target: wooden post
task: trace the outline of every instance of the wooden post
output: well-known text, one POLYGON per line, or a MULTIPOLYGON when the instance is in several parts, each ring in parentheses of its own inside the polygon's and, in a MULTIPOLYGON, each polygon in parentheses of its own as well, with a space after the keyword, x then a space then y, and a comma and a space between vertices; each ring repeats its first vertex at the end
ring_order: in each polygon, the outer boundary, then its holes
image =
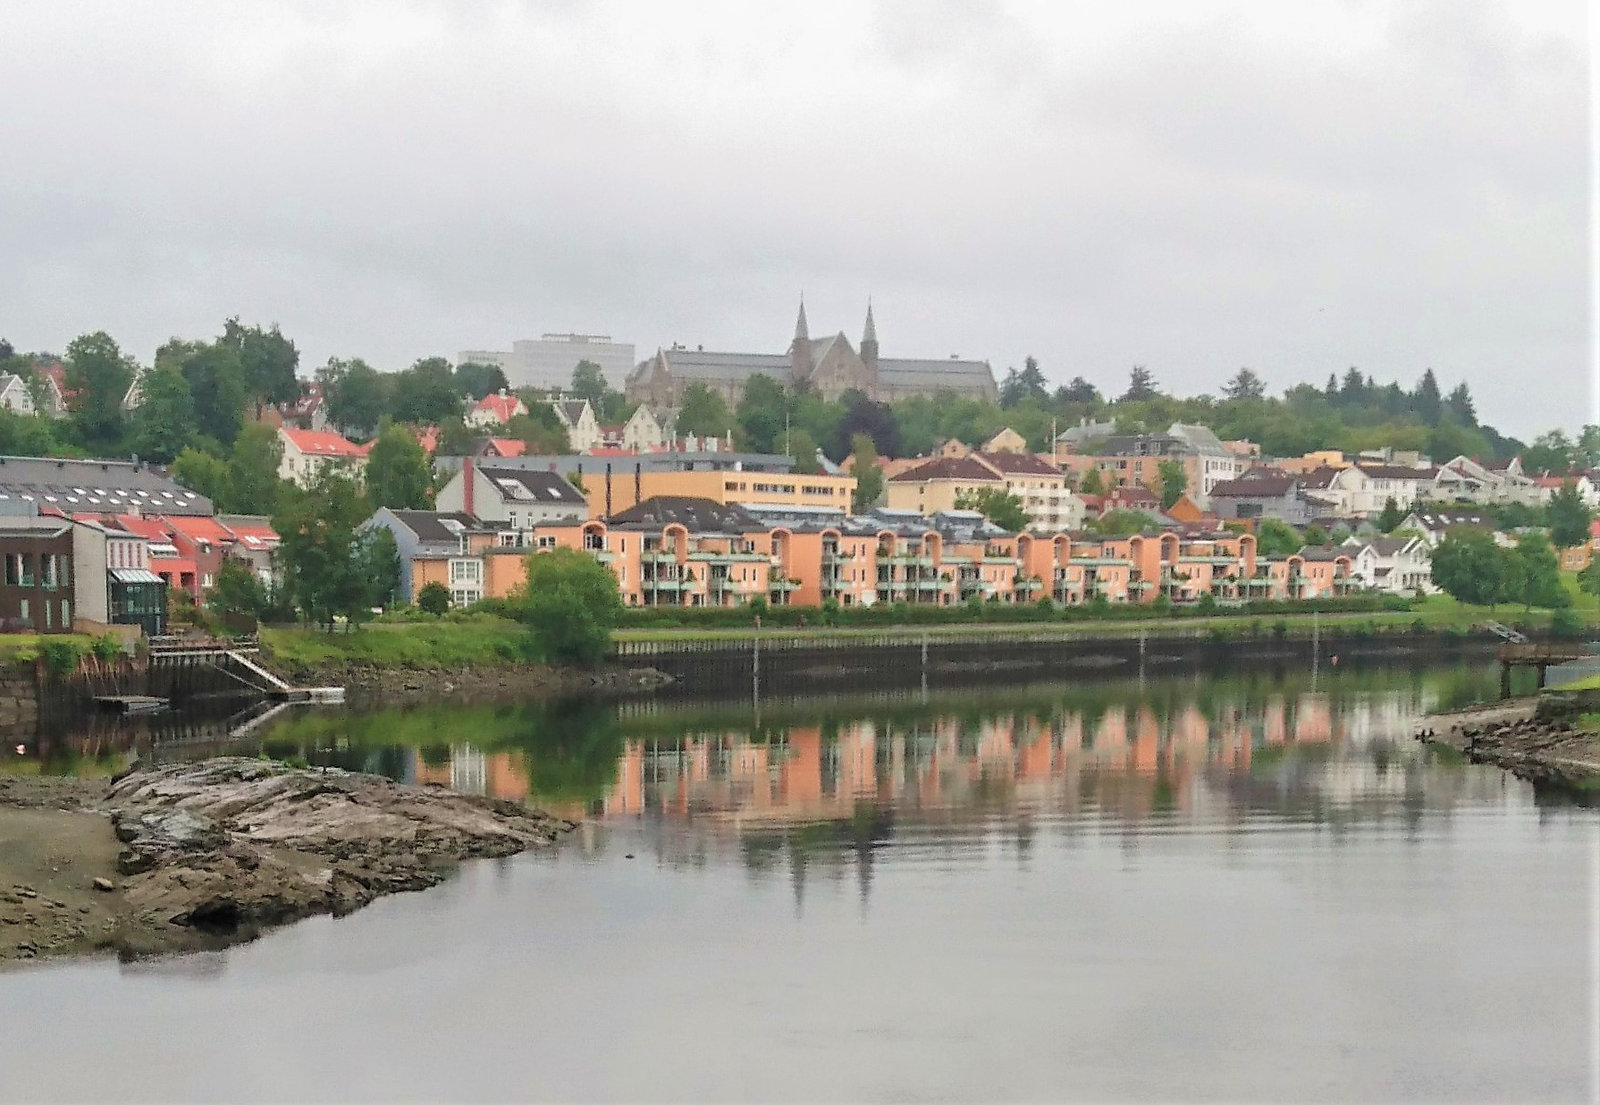
POLYGON ((1511 665, 1509 660, 1502 659, 1501 664, 1501 674, 1500 699, 1508 699, 1511 695, 1511 665))

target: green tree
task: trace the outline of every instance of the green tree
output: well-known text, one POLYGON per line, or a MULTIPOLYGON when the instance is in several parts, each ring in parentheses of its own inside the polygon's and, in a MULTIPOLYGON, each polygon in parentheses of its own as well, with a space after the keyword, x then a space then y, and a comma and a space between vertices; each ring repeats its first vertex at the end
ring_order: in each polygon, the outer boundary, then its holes
POLYGON ((1377 521, 1378 528, 1385 534, 1390 534, 1401 525, 1406 516, 1393 496, 1389 496, 1386 501, 1377 521))
POLYGON ((996 525, 1010 533, 1020 532, 1027 527, 1029 519, 1022 502, 1019 498, 1000 488, 987 487, 957 496, 955 503, 957 509, 978 511, 996 525))
POLYGON ((275 428, 262 423, 252 423, 243 429, 236 439, 227 464, 228 508, 231 512, 272 515, 281 492, 286 483, 278 474, 283 452, 283 444, 275 428))
POLYGON ((572 372, 570 392, 574 397, 585 399, 591 403, 597 415, 601 414, 608 387, 600 365, 585 359, 579 361, 572 372))
POLYGON ((1167 459, 1158 462, 1158 475, 1160 487, 1159 495, 1163 511, 1170 509, 1187 490, 1188 480, 1186 472, 1181 461, 1174 459, 1167 459))
POLYGON ((1012 408, 1029 399, 1042 403, 1049 399, 1045 379, 1034 356, 1027 356, 1023 368, 1020 372, 1014 368, 1009 371, 999 390, 999 400, 1002 408, 1012 408))
POLYGON ((1092 527, 1099 533, 1106 536, 1125 537, 1142 532, 1156 523, 1150 516, 1140 511, 1125 509, 1117 509, 1108 512, 1095 521, 1092 527))
POLYGON ((503 390, 509 390, 509 384, 503 370, 496 365, 473 362, 464 362, 454 368, 455 391, 475 401, 503 390))
POLYGON ((1328 543, 1329 535, 1321 526, 1312 523, 1303 530, 1303 540, 1305 545, 1312 546, 1321 546, 1328 543))
POLYGON ((196 430, 224 446, 231 446, 242 426, 249 393, 238 354, 225 343, 186 342, 174 339, 163 346, 156 355, 156 367, 176 367, 188 384, 193 403, 193 421, 196 430))
POLYGON ((864 433, 857 433, 852 441, 852 474, 856 481, 856 485, 852 507, 856 513, 865 513, 873 508, 883 496, 885 487, 883 471, 878 464, 878 456, 871 437, 864 433))
POLYGON ((1078 491, 1082 494, 1102 496, 1106 493, 1104 477, 1098 467, 1087 468, 1080 480, 1078 491))
POLYGON ((526 586, 517 604, 520 620, 531 629, 536 646, 547 662, 591 666, 604 659, 610 649, 611 632, 621 620, 624 608, 615 575, 592 557, 578 550, 561 548, 529 555, 526 563, 526 586))
POLYGON ((394 509, 423 510, 431 506, 432 472, 424 450, 411 431, 399 424, 390 424, 382 430, 368 453, 365 481, 368 498, 373 506, 394 509))
MULTIPOLYGON (((1463 382, 1451 391, 1445 401, 1444 409, 1447 416, 1459 425, 1465 427, 1475 427, 1477 423, 1477 416, 1474 402, 1467 384, 1463 382)), ((1442 463, 1447 459, 1440 455, 1437 460, 1442 463)))
POLYGON ((735 413, 739 426, 743 432, 745 447, 753 452, 768 453, 785 452, 789 447, 784 441, 785 429, 789 419, 789 397, 779 382, 764 374, 756 374, 747 379, 744 391, 735 413))
POLYGON ((193 491, 210 499, 218 512, 226 512, 232 502, 231 484, 228 462, 202 449, 187 447, 176 458, 171 467, 172 476, 179 483, 193 491))
MULTIPOLYGON (((398 580, 398 563, 389 578, 374 578, 370 573, 381 564, 384 548, 380 538, 361 535, 357 529, 372 511, 356 482, 341 471, 331 469, 324 471, 308 489, 286 484, 271 523, 280 536, 279 558, 284 567, 285 578, 307 619, 330 628, 339 614, 356 621, 381 595, 392 591, 398 580)), ((388 551, 393 550, 393 535, 388 535, 388 551)), ((375 526, 376 531, 387 535, 387 531, 375 526)))
POLYGON ((1265 397, 1265 384, 1254 371, 1246 367, 1242 367, 1224 386, 1223 391, 1225 397, 1230 401, 1258 400, 1265 397))
POLYGON ((1570 605, 1570 597, 1561 582, 1557 556, 1549 541, 1542 533, 1530 532, 1519 537, 1515 550, 1500 550, 1511 555, 1518 564, 1510 573, 1518 585, 1516 593, 1507 593, 1506 600, 1521 600, 1526 611, 1535 605, 1544 608, 1562 608, 1570 605))
POLYGON ((1158 386, 1151 372, 1143 365, 1134 365, 1130 371, 1130 381, 1128 389, 1118 401, 1122 403, 1143 401, 1157 398, 1159 394, 1158 386))
POLYGON ((507 424, 502 435, 524 442, 530 455, 561 455, 571 452, 569 434, 550 402, 539 400, 527 405, 529 414, 514 416, 507 424))
POLYGON ((1259 555, 1266 557, 1278 557, 1291 555, 1299 550, 1304 543, 1300 534, 1285 522, 1275 518, 1265 518, 1260 521, 1257 533, 1257 547, 1259 555))
POLYGON ((1443 401, 1436 377, 1432 369, 1428 368, 1419 382, 1413 396, 1413 406, 1416 413, 1423 423, 1431 427, 1438 424, 1443 414, 1443 401))
POLYGON ((1581 590, 1585 593, 1600 599, 1600 554, 1591 558, 1590 563, 1578 574, 1578 583, 1581 590))
POLYGON ((1573 548, 1589 541, 1589 528, 1594 514, 1584 502, 1573 481, 1567 480, 1552 497, 1546 508, 1551 543, 1558 548, 1573 548))
POLYGON ((430 581, 417 592, 416 605, 421 611, 435 616, 442 615, 448 611, 451 605, 451 596, 449 590, 442 582, 430 581))
POLYGON ((176 368, 168 363, 146 373, 141 380, 141 403, 132 415, 131 438, 133 448, 140 457, 159 463, 171 463, 187 446, 195 429, 194 406, 188 382, 176 368))
POLYGON ((794 427, 789 433, 789 455, 793 457, 795 462, 794 471, 800 474, 818 474, 822 469, 817 457, 818 447, 816 442, 806 430, 794 427))
POLYGON ((393 382, 390 412, 395 420, 422 425, 434 424, 461 412, 462 402, 456 386, 454 373, 448 361, 441 357, 420 358, 408 369, 396 375, 393 382))
POLYGON ((1460 602, 1494 607, 1507 598, 1511 558, 1506 557, 1489 532, 1477 529, 1461 528, 1448 532, 1431 554, 1433 583, 1460 602))
POLYGON ((343 432, 364 436, 374 431, 389 408, 392 381, 359 358, 344 360, 330 358, 326 365, 317 371, 317 378, 322 385, 328 420, 343 432))
POLYGON ((1537 436, 1533 444, 1522 453, 1523 470, 1530 474, 1545 472, 1567 474, 1573 466, 1575 447, 1564 431, 1554 430, 1537 436))
POLYGON ((104 452, 119 451, 125 424, 122 403, 137 371, 137 366, 106 332, 100 331, 75 338, 66 349, 66 388, 74 393, 69 404, 85 443, 93 450, 104 452))
POLYGON ((264 404, 288 404, 298 397, 299 383, 296 374, 299 361, 299 353, 293 342, 282 334, 276 323, 267 331, 257 325, 243 326, 237 317, 227 319, 220 343, 234 353, 242 369, 244 385, 248 394, 255 402, 258 412, 264 404))
POLYGON ((205 601, 208 608, 219 616, 230 614, 259 617, 267 606, 266 591, 259 577, 249 564, 235 557, 227 557, 222 560, 214 585, 206 594, 205 601))
POLYGON ((719 437, 731 427, 732 419, 726 403, 721 394, 712 390, 702 383, 696 382, 688 385, 684 390, 677 420, 677 431, 681 434, 691 434, 701 437, 719 437))

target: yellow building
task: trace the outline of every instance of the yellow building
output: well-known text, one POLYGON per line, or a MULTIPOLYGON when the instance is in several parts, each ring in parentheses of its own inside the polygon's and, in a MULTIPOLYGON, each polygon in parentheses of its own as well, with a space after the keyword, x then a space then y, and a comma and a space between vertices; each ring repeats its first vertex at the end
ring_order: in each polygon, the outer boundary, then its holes
POLYGON ((590 517, 604 517, 617 514, 653 497, 685 497, 707 499, 720 504, 744 504, 821 506, 849 512, 856 482, 852 476, 735 470, 652 471, 583 475, 583 491, 588 501, 590 517))

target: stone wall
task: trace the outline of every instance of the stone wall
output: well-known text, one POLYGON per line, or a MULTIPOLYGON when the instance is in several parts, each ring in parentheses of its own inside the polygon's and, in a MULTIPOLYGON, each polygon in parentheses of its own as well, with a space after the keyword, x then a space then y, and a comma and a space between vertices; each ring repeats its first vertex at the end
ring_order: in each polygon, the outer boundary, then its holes
POLYGON ((0 666, 0 733, 6 736, 19 735, 32 736, 37 728, 39 709, 38 685, 33 663, 0 666))

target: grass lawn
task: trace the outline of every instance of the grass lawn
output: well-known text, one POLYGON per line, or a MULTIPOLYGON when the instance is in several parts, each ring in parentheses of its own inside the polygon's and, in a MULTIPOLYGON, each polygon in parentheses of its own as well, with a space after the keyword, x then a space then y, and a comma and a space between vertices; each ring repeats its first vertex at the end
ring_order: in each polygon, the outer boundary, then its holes
MULTIPOLYGON (((46 635, 27 633, 0 634, 0 663, 29 663, 38 658, 40 644, 46 635)), ((47 636, 52 640, 74 642, 86 650, 94 641, 93 637, 82 634, 52 634, 47 636)))
POLYGON ((262 644, 275 661, 297 670, 347 664, 402 669, 448 668, 506 665, 524 659, 522 644, 526 631, 516 622, 495 617, 470 620, 398 623, 367 627, 350 632, 328 632, 318 629, 290 628, 263 628, 262 644))

